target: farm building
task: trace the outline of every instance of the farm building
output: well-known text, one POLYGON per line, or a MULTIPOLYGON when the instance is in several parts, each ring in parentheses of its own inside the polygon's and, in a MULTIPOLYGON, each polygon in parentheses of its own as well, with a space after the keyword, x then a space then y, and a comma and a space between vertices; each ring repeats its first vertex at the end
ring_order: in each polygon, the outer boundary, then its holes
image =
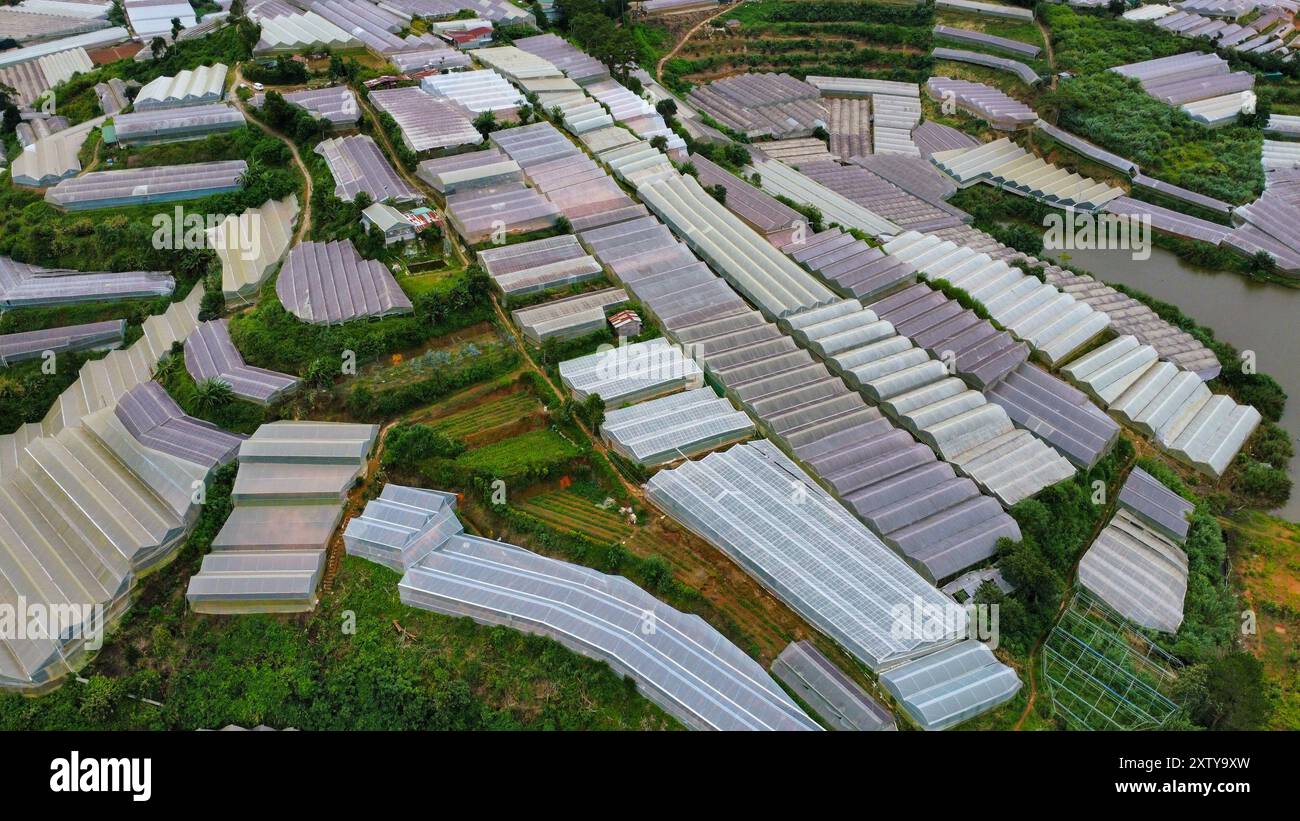
POLYGON ((368 230, 372 227, 376 227, 383 233, 385 246, 416 239, 416 228, 405 216, 402 212, 383 202, 375 202, 363 209, 361 222, 368 230))
POLYGON ((329 242, 304 242, 292 248, 276 282, 277 295, 286 309, 304 322, 333 325, 363 318, 383 317, 412 312, 414 306, 381 262, 362 258, 350 240, 329 242))

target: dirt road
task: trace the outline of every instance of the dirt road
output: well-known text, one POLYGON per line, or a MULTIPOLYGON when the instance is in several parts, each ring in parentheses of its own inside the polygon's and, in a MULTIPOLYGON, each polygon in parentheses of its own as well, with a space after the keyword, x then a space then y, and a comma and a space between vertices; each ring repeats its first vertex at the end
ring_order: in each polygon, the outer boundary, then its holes
POLYGON ((243 83, 242 74, 242 65, 236 65, 234 79, 228 98, 241 112, 247 121, 253 123, 264 132, 279 139, 289 147, 293 160, 304 180, 304 202, 300 203, 301 215, 298 229, 293 240, 293 246, 301 243, 311 229, 312 221, 311 205, 313 192, 313 183, 311 175, 304 162, 295 143, 284 134, 272 128, 248 113, 243 101, 239 99, 237 91, 243 83))

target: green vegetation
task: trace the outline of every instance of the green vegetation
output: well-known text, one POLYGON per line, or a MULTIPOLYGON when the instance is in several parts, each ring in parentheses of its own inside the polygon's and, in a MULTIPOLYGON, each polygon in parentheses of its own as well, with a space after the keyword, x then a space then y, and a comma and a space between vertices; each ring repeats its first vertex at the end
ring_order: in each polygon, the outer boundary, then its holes
POLYGON ((41 421, 62 392, 76 381, 80 368, 88 361, 103 357, 103 353, 70 352, 55 356, 53 373, 44 373, 42 358, 35 359, 0 368, 0 435, 12 433, 24 424, 41 421))
POLYGON ((216 387, 208 380, 204 383, 196 383, 185 367, 183 355, 178 350, 164 356, 155 369, 155 378, 186 413, 237 433, 252 434, 263 422, 272 421, 272 416, 261 406, 234 396, 227 383, 218 382, 216 387))
POLYGON ((580 657, 555 642, 502 627, 489 628, 405 606, 398 600, 397 573, 364 560, 345 556, 332 592, 313 613, 296 616, 247 615, 234 618, 199 617, 186 610, 184 587, 229 512, 229 491, 235 471, 232 465, 214 481, 196 529, 174 563, 142 580, 138 602, 84 674, 90 683, 70 682, 37 700, 11 694, 0 695, 0 729, 190 729, 266 725, 307 730, 662 729, 679 726, 606 665, 580 657), (144 697, 162 703, 159 707, 127 696, 144 697))
POLYGON ((1111 17, 1079 11, 1065 5, 1045 4, 1036 11, 1050 29, 1058 70, 1079 74, 1096 74, 1112 67, 1197 50, 1195 43, 1159 28, 1151 23, 1135 23, 1111 17))

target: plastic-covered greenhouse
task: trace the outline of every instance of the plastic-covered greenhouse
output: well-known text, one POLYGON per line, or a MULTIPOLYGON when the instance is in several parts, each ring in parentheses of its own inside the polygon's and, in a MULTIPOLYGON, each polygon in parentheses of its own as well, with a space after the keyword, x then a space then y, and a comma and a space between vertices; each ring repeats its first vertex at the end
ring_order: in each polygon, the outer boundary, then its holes
POLYGON ((986 645, 972 639, 963 642, 894 668, 881 674, 880 681, 898 701, 910 717, 925 730, 943 730, 988 711, 1014 697, 1023 685, 1013 669, 1000 663, 986 645))
POLYGON ((736 410, 728 400, 719 398, 709 387, 687 391, 607 413, 600 429, 602 435, 615 451, 629 460, 645 466, 652 466, 694 456, 747 437, 754 432, 754 423, 747 414, 736 410))
POLYGON ((771 670, 775 677, 798 695, 820 718, 834 729, 844 731, 876 731, 896 729, 893 715, 861 687, 838 668, 820 651, 806 639, 790 643, 772 663, 771 670))

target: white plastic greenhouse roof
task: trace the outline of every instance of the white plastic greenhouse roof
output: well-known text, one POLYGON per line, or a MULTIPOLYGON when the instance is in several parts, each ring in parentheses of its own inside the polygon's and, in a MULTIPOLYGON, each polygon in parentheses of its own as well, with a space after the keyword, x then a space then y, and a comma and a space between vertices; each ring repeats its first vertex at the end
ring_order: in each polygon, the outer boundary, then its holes
POLYGON ((145 85, 136 96, 133 110, 140 111, 158 108, 211 104, 221 100, 229 68, 222 62, 192 70, 182 71, 176 75, 159 77, 145 85))
POLYGON ((198 382, 209 379, 215 379, 230 385, 235 395, 241 398, 261 404, 269 404, 297 387, 300 382, 296 377, 246 365, 242 356, 234 346, 229 333, 229 319, 222 319, 201 323, 185 342, 184 358, 188 372, 198 382))
POLYGON ((1026 21, 1033 21, 1033 11, 1027 8, 980 2, 973 0, 936 0, 935 4, 937 8, 949 9, 984 16, 1000 17, 1026 21))
POLYGON ((954 642, 965 628, 965 613, 955 615, 950 625, 937 626, 933 637, 899 632, 898 607, 910 611, 917 603, 946 612, 953 602, 927 583, 774 447, 754 443, 740 445, 656 474, 647 485, 649 498, 683 524, 719 548, 778 597, 869 667, 876 670, 954 642))
POLYGON ((523 95, 498 73, 490 68, 424 77, 420 86, 425 92, 448 99, 476 114, 484 111, 503 112, 512 111, 525 103, 523 95))
POLYGON ((512 311, 512 318, 530 340, 539 345, 548 338, 569 339, 606 328, 606 311, 628 301, 627 292, 619 288, 609 288, 554 300, 539 305, 512 311))
POLYGON ((748 73, 717 80, 692 89, 688 97, 692 105, 725 125, 750 137, 766 136, 776 138, 810 136, 815 127, 827 125, 828 115, 817 88, 788 74, 748 73))
POLYGON ((865 96, 888 95, 919 98, 919 86, 914 83, 858 78, 808 75, 804 80, 818 89, 823 95, 852 96, 861 95, 865 96))
POLYGON ((1144 627, 1175 634, 1182 622, 1188 571, 1187 557, 1176 544, 1121 508, 1084 555, 1079 565, 1079 582, 1125 617, 1144 627))
POLYGON ((1022 685, 1014 670, 998 662, 987 646, 973 639, 968 640, 882 673, 880 681, 898 701, 910 718, 925 730, 943 730, 988 711, 1014 697, 1022 685))
POLYGON ((772 663, 771 673, 789 688, 827 724, 833 729, 844 731, 876 731, 897 729, 892 714, 830 661, 826 656, 807 640, 792 641, 772 663))
POLYGON ((31 147, 14 158, 11 170, 11 179, 15 185, 36 188, 43 188, 54 185, 81 172, 80 151, 91 132, 105 121, 107 117, 100 117, 62 130, 40 139, 31 147))
POLYGON ((599 263, 582 249, 574 235, 562 235, 555 237, 479 251, 479 261, 500 290, 508 296, 533 293, 580 282, 602 276, 603 270, 599 263))
POLYGON ((836 227, 804 238, 804 242, 793 242, 781 248, 784 252, 816 274, 841 296, 868 299, 896 291, 915 282, 915 268, 885 254, 879 249, 836 227))
MULTIPOLYGON (((805 163, 799 166, 802 175, 885 218, 902 228, 920 231, 932 231, 961 224, 970 217, 936 197, 933 202, 912 193, 866 167, 856 164, 847 166, 824 161, 805 163)), ((899 156, 875 156, 876 162, 907 159, 899 156)))
POLYGON ((935 100, 950 99, 961 109, 1001 130, 1015 130, 1029 127, 1038 120, 1037 113, 1027 105, 997 89, 982 83, 939 76, 928 79, 926 86, 928 95, 935 100))
POLYGON ((0 29, 7 38, 11 38, 21 44, 37 40, 43 40, 93 31, 110 26, 106 20, 89 17, 37 12, 20 7, 0 7, 0 29))
POLYGON ((681 348, 661 337, 645 342, 626 344, 604 349, 592 354, 561 362, 558 369, 561 380, 579 402, 593 395, 600 395, 608 408, 616 408, 620 405, 696 386, 702 382, 702 371, 694 361, 684 356, 681 348))
POLYGON ((1142 468, 1134 468, 1122 487, 1118 501, 1120 505, 1146 524, 1180 544, 1186 539, 1190 525, 1187 517, 1194 509, 1194 505, 1167 487, 1142 468))
POLYGON ((472 56, 481 63, 495 70, 515 82, 540 78, 557 78, 565 75, 551 62, 512 45, 475 49, 471 51, 472 56))
POLYGON ((1031 86, 1038 83, 1041 79, 1034 70, 1027 65, 1019 61, 1011 59, 973 51, 943 47, 937 47, 932 50, 932 58, 936 60, 946 60, 976 65, 1004 71, 1014 74, 1024 83, 1031 86))
POLYGON ((0 68, 18 64, 77 48, 92 48, 130 40, 130 34, 125 27, 113 27, 75 35, 31 46, 0 52, 0 68))
POLYGON ((113 121, 118 140, 123 145, 189 140, 239 128, 245 124, 244 116, 238 108, 227 104, 217 104, 191 106, 175 109, 148 110, 116 115, 113 121))
POLYGON ((497 186, 465 190, 448 196, 446 213, 453 228, 471 245, 486 241, 502 233, 510 235, 552 228, 562 214, 559 208, 538 192, 519 183, 509 183, 497 186))
POLYGON ((514 43, 518 48, 541 57, 557 67, 569 78, 583 86, 609 78, 609 69, 602 63, 554 33, 545 33, 534 36, 516 39, 514 43))
POLYGON ((251 298, 259 291, 262 283, 284 256, 293 238, 294 223, 299 211, 296 193, 280 201, 270 200, 258 208, 251 208, 239 215, 230 215, 208 233, 208 242, 221 263, 223 293, 228 300, 251 298))
POLYGON ((1125 194, 1124 190, 1061 168, 1033 155, 1006 137, 974 148, 936 153, 930 158, 934 164, 964 187, 981 182, 1058 207, 1089 211, 1099 210, 1109 201, 1125 194))
POLYGON ((258 20, 261 30, 261 38, 255 50, 256 54, 297 52, 309 49, 322 48, 345 49, 361 47, 361 43, 356 37, 317 14, 309 11, 304 13, 265 17, 258 20))
POLYGON ((434 97, 415 87, 371 91, 370 99, 377 109, 392 116, 401 131, 403 141, 410 150, 417 152, 467 145, 477 145, 483 141, 483 137, 472 124, 470 119, 459 109, 445 100, 434 97))
POLYGON ((91 172, 78 177, 64 180, 46 192, 45 201, 72 211, 188 199, 239 190, 242 186, 241 178, 247 169, 245 160, 234 160, 110 171, 91 172))
MULTIPOLYGON (((360 118, 360 107, 351 89, 344 85, 282 93, 286 101, 307 111, 313 118, 326 120, 336 127, 345 127, 357 123, 360 118)), ((265 95, 255 95, 251 102, 259 108, 263 104, 265 95)))
POLYGON ((671 395, 607 413, 600 429, 601 434, 617 453, 634 462, 649 467, 694 456, 747 437, 754 432, 754 424, 747 414, 736 410, 728 400, 717 397, 711 388, 702 388, 671 395))
POLYGON ((795 202, 815 204, 826 220, 837 223, 844 227, 863 231, 873 237, 892 236, 902 232, 901 228, 888 220, 777 161, 756 162, 753 168, 760 176, 762 188, 770 193, 787 197, 795 202))
POLYGON ((44 305, 55 305, 79 302, 115 300, 169 296, 176 285, 171 275, 164 272, 81 272, 68 269, 54 269, 17 262, 7 257, 0 257, 0 307, 9 308, 44 305))
POLYGON ((935 36, 970 44, 980 47, 990 47, 1007 51, 1033 59, 1041 53, 1041 48, 1035 45, 979 31, 941 25, 935 25, 932 32, 935 36))
POLYGON ((401 202, 421 201, 424 197, 399 175, 369 135, 352 135, 320 141, 313 150, 324 158, 335 181, 335 196, 350 203, 361 192, 366 192, 374 203, 391 199, 401 202))
POLYGON ((382 263, 362 258, 350 240, 330 242, 306 242, 293 247, 277 279, 276 292, 286 309, 304 321, 316 324, 338 324, 366 317, 381 317, 412 312, 412 303, 382 263))
POLYGON ((126 327, 125 320, 110 320, 102 322, 57 327, 48 329, 0 335, 0 366, 7 366, 18 362, 41 357, 47 351, 57 353, 86 350, 101 350, 119 347, 123 341, 126 327))
POLYGON ((546 635, 583 655, 607 662, 619 673, 630 676, 646 696, 691 727, 702 729, 818 729, 765 674, 760 667, 696 616, 686 616, 656 600, 625 579, 540 556, 512 546, 465 534, 455 512, 455 494, 389 484, 348 526, 343 537, 348 552, 406 573, 398 586, 403 603, 453 616, 469 616, 482 623, 504 625, 546 635), (655 619, 656 631, 640 630, 647 617, 655 619))

